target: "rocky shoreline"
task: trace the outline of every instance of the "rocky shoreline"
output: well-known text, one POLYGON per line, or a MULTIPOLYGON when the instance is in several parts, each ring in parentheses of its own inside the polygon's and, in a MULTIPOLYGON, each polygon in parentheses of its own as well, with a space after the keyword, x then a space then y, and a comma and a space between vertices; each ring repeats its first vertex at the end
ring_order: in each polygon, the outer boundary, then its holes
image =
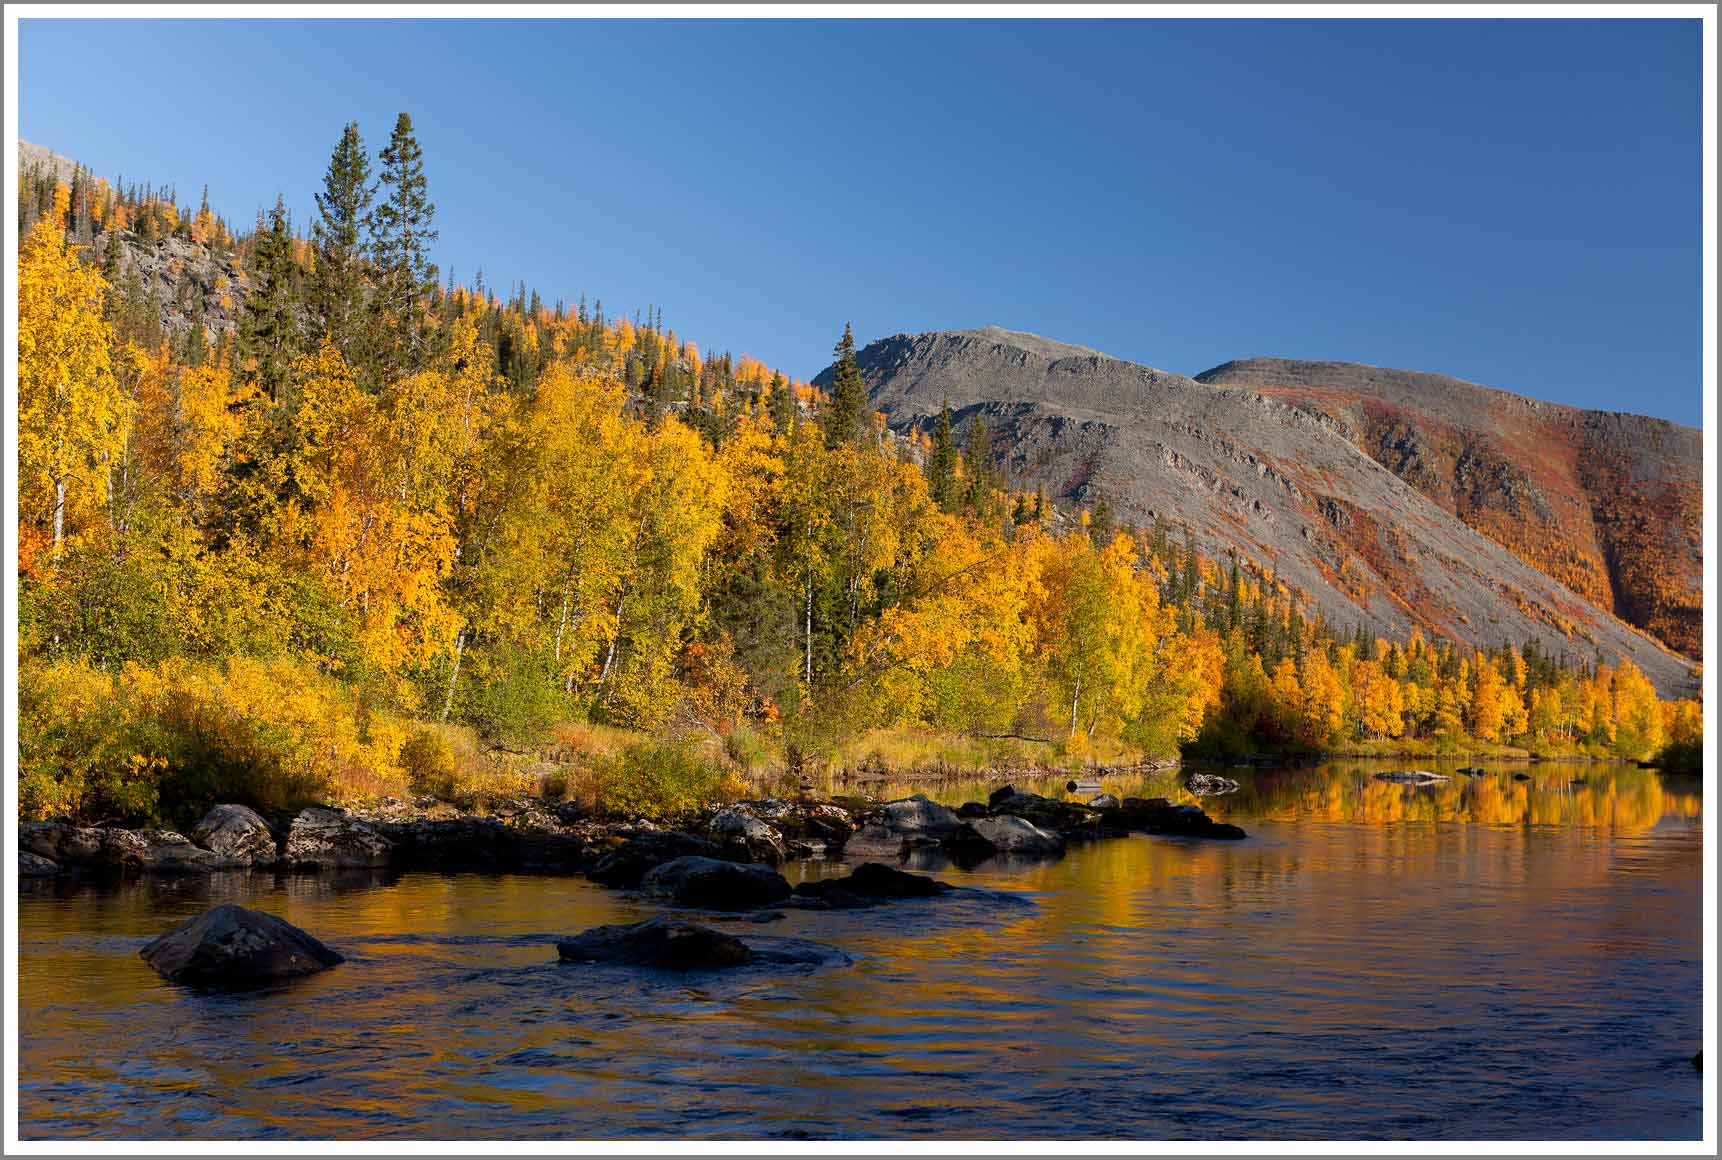
POLYGON ((794 860, 836 858, 900 862, 916 851, 939 850, 960 866, 996 857, 1058 858, 1068 845, 1138 832, 1224 839, 1244 838, 1241 828, 1213 821, 1198 807, 1154 799, 1095 797, 1085 802, 1051 799, 1006 785, 993 792, 987 803, 969 802, 953 810, 920 794, 890 802, 852 796, 826 800, 768 798, 709 809, 680 828, 588 816, 580 807, 524 799, 488 816, 460 814, 442 803, 389 802, 371 811, 315 806, 272 821, 239 804, 216 805, 188 834, 42 822, 19 825, 19 867, 22 878, 209 874, 259 871, 292 873, 355 869, 520 872, 583 875, 606 885, 635 889, 655 866, 683 857, 774 867, 794 860))

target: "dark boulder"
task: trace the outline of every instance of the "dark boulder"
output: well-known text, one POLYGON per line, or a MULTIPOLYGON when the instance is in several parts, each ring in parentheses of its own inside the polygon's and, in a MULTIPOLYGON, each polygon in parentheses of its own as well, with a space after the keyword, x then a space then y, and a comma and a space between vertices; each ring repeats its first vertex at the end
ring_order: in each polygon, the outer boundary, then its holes
POLYGON ((20 877, 51 877, 61 873, 61 868, 55 861, 23 849, 18 852, 18 871, 20 877))
POLYGON ((676 969, 712 968, 739 966, 754 962, 754 953, 742 940, 709 927, 661 915, 642 923, 597 926, 569 940, 557 942, 558 956, 565 961, 615 963, 676 969))
POLYGON ((235 988, 259 985, 320 971, 343 961, 343 956, 304 931, 273 915, 226 903, 185 922, 148 943, 139 953, 146 963, 170 981, 211 988, 235 988))
POLYGON ((1017 795, 1018 791, 1012 786, 1008 784, 995 789, 989 796, 988 803, 989 807, 996 807, 999 803, 1017 795))
POLYGON ((862 826, 849 836, 843 847, 843 853, 849 857, 875 858, 879 857, 898 858, 902 857, 907 848, 904 836, 879 823, 869 823, 862 826))
POLYGON ((1087 805, 1093 809, 1100 809, 1115 808, 1121 804, 1120 799, 1109 793, 1102 793, 1088 800, 1087 805))
POLYGON ((693 856, 713 859, 722 858, 722 847, 706 839, 678 831, 666 831, 638 835, 602 857, 588 873, 588 877, 604 885, 624 889, 638 888, 646 874, 655 867, 682 857, 693 856))
POLYGON ((218 804, 210 809, 192 830, 191 839, 196 845, 223 857, 238 866, 270 866, 277 861, 278 853, 276 840, 267 822, 250 808, 237 804, 218 804))
POLYGON ((955 812, 960 819, 969 819, 989 816, 989 807, 979 802, 964 802, 955 812))
POLYGON ((994 795, 990 808, 994 816, 1010 815, 1021 818, 1044 830, 1054 831, 1070 837, 1076 832, 1089 827, 1097 815, 1088 807, 1077 803, 1055 800, 1031 793, 1019 792, 1003 798, 994 795))
POLYGON ((1530 774, 1523 772, 1516 772, 1513 776, 1513 780, 1519 782, 1523 782, 1532 780, 1530 774))
POLYGON ((767 865, 738 863, 697 856, 685 856, 656 866, 646 873, 639 884, 646 894, 685 906, 719 910, 746 910, 782 901, 791 895, 791 887, 782 876, 767 865))
POLYGON ((1196 805, 1176 805, 1163 798, 1142 799, 1126 798, 1119 809, 1103 811, 1100 820, 1102 827, 1109 830, 1142 831, 1155 834, 1235 840, 1248 836, 1241 828, 1231 824, 1216 822, 1196 805))
POLYGON ((1066 841, 1057 834, 1043 829, 1013 814, 970 819, 946 841, 946 846, 957 859, 972 863, 997 855, 1024 858, 1057 857, 1063 853, 1066 841))

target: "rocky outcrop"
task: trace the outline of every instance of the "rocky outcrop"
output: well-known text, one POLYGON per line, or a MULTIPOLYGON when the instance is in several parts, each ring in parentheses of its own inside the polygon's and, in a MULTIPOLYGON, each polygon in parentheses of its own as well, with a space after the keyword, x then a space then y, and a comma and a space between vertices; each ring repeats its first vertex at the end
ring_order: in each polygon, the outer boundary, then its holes
POLYGON ((149 942, 139 953, 146 963, 170 981, 201 987, 234 988, 257 986, 320 971, 344 961, 343 956, 304 931, 275 916, 236 905, 219 905, 149 942))
POLYGON ((388 866, 392 859, 393 845, 371 822, 351 816, 346 810, 309 806, 295 817, 289 830, 284 850, 284 861, 293 869, 312 869, 378 868, 388 866))
POLYGON ((961 820, 952 810, 920 794, 907 798, 883 803, 862 817, 860 826, 843 846, 844 856, 864 858, 899 858, 911 849, 938 846, 958 830, 961 820))
POLYGON ((76 827, 60 823, 27 823, 19 827, 19 849, 65 868, 98 873, 198 874, 241 868, 241 863, 197 846, 183 835, 171 831, 76 827))
POLYGON ((249 807, 235 804, 220 804, 211 808, 193 829, 191 837, 195 844, 225 858, 239 866, 271 866, 279 859, 276 840, 267 822, 249 807))
POLYGON ((684 856, 656 866, 644 875, 639 886, 645 894, 684 906, 718 910, 747 910, 782 901, 791 895, 790 883, 768 865, 739 863, 697 856, 684 856))

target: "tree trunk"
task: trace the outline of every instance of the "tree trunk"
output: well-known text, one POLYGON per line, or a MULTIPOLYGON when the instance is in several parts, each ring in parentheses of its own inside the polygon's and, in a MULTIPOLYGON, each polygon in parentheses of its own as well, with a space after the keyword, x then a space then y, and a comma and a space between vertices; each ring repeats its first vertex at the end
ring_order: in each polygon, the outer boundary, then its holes
POLYGON ((454 664, 441 713, 441 720, 446 722, 451 711, 453 699, 464 650, 464 642, 465 632, 463 628, 457 635, 457 646, 454 664))
POLYGON ((67 485, 66 479, 62 477, 55 481, 55 499, 53 509, 53 555, 57 559, 61 556, 64 534, 64 519, 67 485))
POLYGON ((1073 738, 1077 732, 1078 718, 1078 709, 1081 685, 1081 680, 1079 676, 1075 682, 1072 701, 1069 734, 1073 738))
POLYGON ((805 597, 804 601, 805 615, 805 683, 810 693, 812 680, 812 581, 809 575, 805 584, 805 597))

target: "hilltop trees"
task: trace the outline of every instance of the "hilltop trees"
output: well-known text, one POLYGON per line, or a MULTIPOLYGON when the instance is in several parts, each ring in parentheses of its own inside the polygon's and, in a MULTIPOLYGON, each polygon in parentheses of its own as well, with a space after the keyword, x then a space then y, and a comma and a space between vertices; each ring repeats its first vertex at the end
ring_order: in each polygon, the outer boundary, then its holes
POLYGON ((833 350, 835 366, 830 397, 822 419, 826 447, 830 449, 868 439, 872 429, 867 414, 867 391, 859 370, 851 327, 846 323, 843 335, 833 350))

